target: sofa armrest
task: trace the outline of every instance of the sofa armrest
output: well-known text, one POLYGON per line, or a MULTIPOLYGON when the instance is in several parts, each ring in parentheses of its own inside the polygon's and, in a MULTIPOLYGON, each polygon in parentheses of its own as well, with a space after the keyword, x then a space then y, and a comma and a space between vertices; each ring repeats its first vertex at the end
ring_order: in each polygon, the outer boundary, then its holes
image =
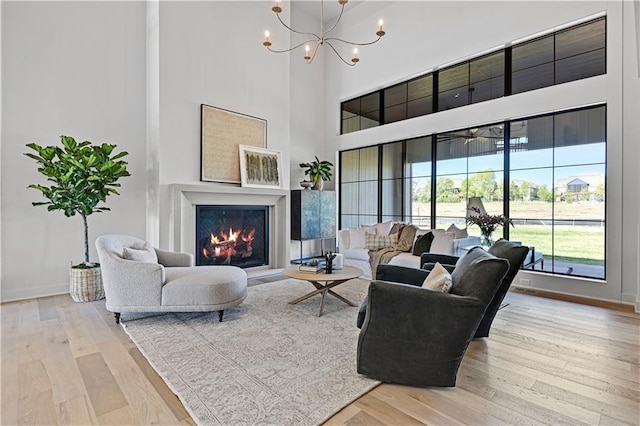
POLYGON ((377 269, 376 276, 377 280, 401 283, 416 286, 421 286, 429 272, 418 268, 413 268, 404 266, 385 264, 380 264, 377 269))
POLYGON ((455 265, 460 257, 456 256, 442 254, 430 253, 426 252, 421 255, 420 260, 420 264, 423 269, 427 269, 423 266, 426 264, 434 264, 437 262, 443 265, 455 265))
POLYGON ((342 253, 350 248, 350 235, 348 230, 339 230, 338 233, 338 239, 337 244, 338 248, 338 252, 342 253))
MULTIPOLYGON (((427 262, 422 265, 421 269, 431 272, 435 266, 436 263, 432 262, 427 262)), ((441 264, 441 266, 451 274, 455 268, 455 265, 445 264, 441 264)))
POLYGON ((188 267, 194 265, 194 261, 193 256, 189 253, 184 253, 167 251, 156 248, 155 250, 158 258, 158 262, 162 265, 166 267, 188 267))
POLYGON ((165 270, 162 264, 133 261, 113 257, 101 263, 101 273, 105 291, 107 309, 113 312, 118 312, 122 307, 131 306, 161 306, 161 299, 162 289, 165 279, 165 270))

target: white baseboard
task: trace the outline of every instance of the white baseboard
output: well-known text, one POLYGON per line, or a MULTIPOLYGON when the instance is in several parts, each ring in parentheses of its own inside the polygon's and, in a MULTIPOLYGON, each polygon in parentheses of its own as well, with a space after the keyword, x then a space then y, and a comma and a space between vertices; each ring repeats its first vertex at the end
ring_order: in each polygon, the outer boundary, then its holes
POLYGON ((622 293, 621 296, 621 302, 627 304, 635 305, 636 303, 640 302, 640 300, 637 300, 637 298, 636 294, 626 293, 622 293))
POLYGON ((628 293, 624 293, 621 295, 621 299, 622 303, 633 305, 636 313, 640 313, 640 298, 639 300, 640 295, 637 295, 628 293))
POLYGON ((514 283, 510 286, 521 290, 534 292, 538 291, 542 293, 551 293, 563 295, 572 296, 578 298, 588 299, 593 300, 616 303, 635 306, 637 312, 640 301, 636 301, 636 295, 632 294, 622 294, 620 300, 611 299, 589 296, 584 295, 577 293, 571 293, 551 290, 544 288, 519 285, 514 283))
POLYGON ((32 288, 10 290, 2 289, 0 300, 2 303, 35 298, 51 296, 69 293, 69 283, 64 283, 62 284, 57 284, 32 288))

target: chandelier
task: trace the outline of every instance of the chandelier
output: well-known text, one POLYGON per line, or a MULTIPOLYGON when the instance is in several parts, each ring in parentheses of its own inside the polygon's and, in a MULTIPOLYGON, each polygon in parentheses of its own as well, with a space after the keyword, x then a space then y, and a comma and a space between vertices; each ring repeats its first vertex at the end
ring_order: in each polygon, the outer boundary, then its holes
POLYGON ((271 9, 276 15, 280 23, 286 28, 294 33, 307 36, 310 38, 286 50, 278 50, 270 48, 272 44, 269 38, 269 31, 265 31, 265 40, 263 44, 270 52, 277 53, 284 53, 292 51, 305 45, 305 51, 304 58, 308 64, 312 63, 320 47, 326 44, 346 65, 355 66, 359 60, 357 47, 353 48, 353 56, 350 62, 343 58, 335 47, 333 43, 338 42, 353 46, 362 46, 374 44, 380 40, 385 34, 382 19, 378 23, 379 27, 376 33, 377 39, 369 42, 361 43, 353 42, 335 37, 326 37, 330 32, 336 28, 343 14, 345 6, 349 0, 337 0, 341 7, 338 17, 328 30, 324 30, 324 4, 323 0, 320 1, 320 32, 318 33, 297 31, 289 26, 281 19, 280 14, 282 12, 281 1, 277 0, 275 5, 271 9))

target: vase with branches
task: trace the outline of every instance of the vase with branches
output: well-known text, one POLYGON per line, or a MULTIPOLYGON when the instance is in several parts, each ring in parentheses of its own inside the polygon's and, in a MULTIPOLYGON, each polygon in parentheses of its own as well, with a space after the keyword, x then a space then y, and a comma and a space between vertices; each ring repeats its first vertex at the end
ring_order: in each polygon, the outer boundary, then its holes
POLYGON ((514 225, 511 219, 507 218, 503 215, 491 215, 485 212, 483 212, 476 206, 469 207, 470 212, 466 219, 466 225, 477 225, 480 229, 482 237, 482 244, 490 246, 493 245, 493 241, 492 234, 498 227, 511 225, 513 227, 514 225))

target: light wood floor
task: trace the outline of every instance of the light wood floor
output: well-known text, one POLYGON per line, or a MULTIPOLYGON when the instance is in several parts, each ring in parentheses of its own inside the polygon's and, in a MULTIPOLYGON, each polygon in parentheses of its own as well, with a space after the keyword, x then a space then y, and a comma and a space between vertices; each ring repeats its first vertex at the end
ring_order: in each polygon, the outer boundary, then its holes
MULTIPOLYGON (((326 423, 331 425, 498 424, 640 425, 640 316, 613 306, 589 306, 512 291, 507 298, 509 306, 499 312, 489 338, 473 341, 462 363, 456 388, 417 388, 386 384, 381 385, 342 410, 326 423)), ((194 424, 184 408, 105 309, 104 302, 75 303, 66 295, 2 304, 1 369, 1 425, 26 424, 194 424)))

